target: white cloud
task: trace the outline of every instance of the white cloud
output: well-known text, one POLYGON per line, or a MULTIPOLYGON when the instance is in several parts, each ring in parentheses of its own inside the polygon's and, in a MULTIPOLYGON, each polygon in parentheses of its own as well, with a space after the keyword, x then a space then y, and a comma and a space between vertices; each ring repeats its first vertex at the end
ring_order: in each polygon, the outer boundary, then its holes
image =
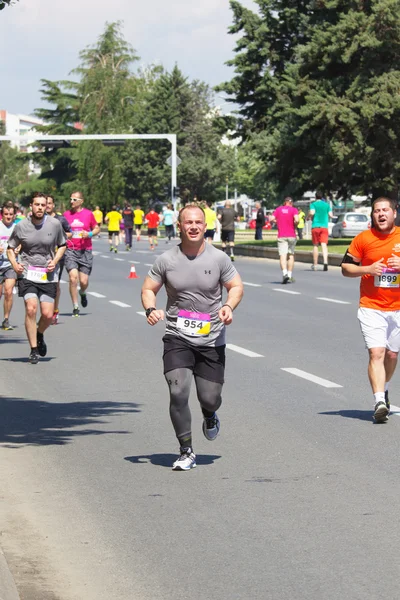
MULTIPOLYGON (((30 112, 41 104, 39 90, 41 78, 56 79, 67 78, 69 73, 79 63, 78 54, 83 48, 94 43, 103 30, 105 22, 124 21, 123 35, 137 51, 143 63, 150 63, 157 60, 170 69, 176 61, 187 77, 205 80, 212 85, 231 77, 231 71, 224 64, 233 54, 234 39, 226 33, 232 21, 228 0, 112 0, 69 0, 21 0, 13 7, 0 12, 0 52, 3 76, 0 106, 12 112, 30 112)), ((256 8, 252 0, 245 0, 243 4, 256 8)))

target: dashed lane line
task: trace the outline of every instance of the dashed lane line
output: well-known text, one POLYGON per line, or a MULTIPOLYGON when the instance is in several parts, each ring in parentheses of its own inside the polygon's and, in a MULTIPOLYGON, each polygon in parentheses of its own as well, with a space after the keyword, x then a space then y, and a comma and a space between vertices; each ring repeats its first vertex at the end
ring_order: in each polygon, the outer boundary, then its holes
POLYGON ((115 261, 120 261, 125 262, 125 259, 119 258, 114 258, 115 261))
POLYGON ((141 264, 141 262, 140 261, 136 261, 130 260, 132 261, 128 261, 132 264, 141 264))
POLYGON ((245 285, 253 287, 262 287, 262 285, 261 284, 257 284, 243 281, 243 285, 245 285))
POLYGON ((288 294, 295 295, 301 295, 301 293, 300 292, 283 289, 277 288, 273 288, 273 291, 275 291, 288 294))
POLYGON ((109 259, 110 257, 105 255, 101 255, 101 257, 105 259, 109 259))
POLYGON ((351 304, 351 302, 339 300, 334 299, 325 297, 317 297, 316 299, 323 301, 334 303, 347 305, 351 304))
POLYGON ((122 302, 118 301, 109 301, 110 303, 123 308, 131 308, 131 306, 122 302))
POLYGON ((226 348, 246 356, 252 358, 263 358, 263 355, 254 352, 238 346, 233 344, 226 344, 226 348))
POLYGON ((137 311, 137 314, 144 317, 146 316, 144 311, 137 311))
POLYGON ((145 266, 153 267, 153 263, 144 263, 145 266))
POLYGON ((106 296, 96 292, 92 292, 90 291, 86 293, 94 297, 99 298, 106 298, 106 296))
POLYGON ((281 368, 281 370, 285 371, 291 374, 302 378, 327 388, 340 388, 344 387, 340 385, 312 374, 296 368, 281 368))

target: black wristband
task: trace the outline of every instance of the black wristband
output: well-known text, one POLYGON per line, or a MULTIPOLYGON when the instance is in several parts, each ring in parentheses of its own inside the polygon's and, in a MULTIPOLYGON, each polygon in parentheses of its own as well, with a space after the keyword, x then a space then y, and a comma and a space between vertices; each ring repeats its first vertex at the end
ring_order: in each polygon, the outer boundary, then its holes
POLYGON ((223 306, 221 307, 228 306, 231 310, 233 313, 233 308, 228 304, 224 304, 225 305, 221 305, 223 306))
POLYGON ((155 307, 151 307, 147 309, 146 308, 145 315, 146 313, 146 318, 148 318, 153 311, 157 309, 155 307))

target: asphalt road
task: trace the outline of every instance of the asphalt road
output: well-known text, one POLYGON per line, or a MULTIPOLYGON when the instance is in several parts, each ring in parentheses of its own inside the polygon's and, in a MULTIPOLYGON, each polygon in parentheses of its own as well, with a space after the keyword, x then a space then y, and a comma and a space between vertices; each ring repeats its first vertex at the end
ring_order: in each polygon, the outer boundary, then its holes
MULTIPOLYGON (((169 419, 167 390, 162 373, 162 325, 150 328, 141 312, 140 285, 155 255, 167 247, 163 241, 153 254, 143 240, 131 253, 109 254, 105 239, 95 240, 95 265, 90 287, 89 305, 79 319, 72 319, 67 285, 63 285, 60 324, 47 332, 48 356, 36 366, 28 364, 22 301, 16 298, 11 321, 17 326, 13 332, 0 332, 0 445, 0 541, 23 600, 230 600, 234 599, 303 600, 362 600, 397 599, 400 571, 396 550, 400 541, 398 510, 400 491, 398 467, 400 419, 395 413, 385 425, 372 424, 373 399, 366 376, 366 356, 356 316, 359 282, 342 277, 338 268, 313 273, 307 264, 296 264, 294 285, 282 286, 277 261, 238 258, 235 263, 245 283, 245 297, 228 332, 227 366, 219 438, 211 444, 201 434, 201 416, 194 393, 191 399, 197 468, 187 473, 170 470, 178 449, 169 419), (140 280, 127 279, 133 260, 140 280)), ((391 402, 400 406, 397 394, 400 379, 395 375, 391 389, 391 402)), ((165 303, 164 293, 160 293, 159 307, 165 303)))

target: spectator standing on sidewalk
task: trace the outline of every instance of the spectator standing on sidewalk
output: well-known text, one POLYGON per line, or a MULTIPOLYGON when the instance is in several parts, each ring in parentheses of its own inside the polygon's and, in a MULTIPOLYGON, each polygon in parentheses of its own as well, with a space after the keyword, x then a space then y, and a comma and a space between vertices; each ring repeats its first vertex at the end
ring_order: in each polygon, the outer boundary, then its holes
POLYGON ((295 227, 296 228, 298 221, 298 210, 293 205, 293 199, 290 197, 286 197, 283 202, 283 205, 276 208, 270 219, 271 223, 276 221, 278 230, 278 250, 283 279, 282 284, 294 283, 293 275, 294 261, 294 253, 297 240, 295 227))
POLYGON ((298 218, 299 218, 297 226, 297 232, 299 240, 303 240, 303 235, 305 224, 305 216, 306 216, 302 208, 301 208, 299 209, 298 210, 298 218))
POLYGON ((227 200, 224 207, 218 216, 218 218, 221 224, 221 243, 222 249, 225 253, 227 249, 227 244, 229 244, 230 259, 233 263, 235 259, 234 254, 235 224, 238 216, 230 201, 227 200))
POLYGON ((255 208, 257 209, 256 219, 255 240, 262 240, 262 230, 265 224, 265 214, 260 202, 256 202, 255 204, 255 208))
POLYGON ((328 271, 328 243, 329 233, 328 228, 329 218, 333 217, 331 210, 330 205, 320 192, 316 192, 316 202, 311 203, 308 218, 312 220, 312 232, 313 254, 313 261, 312 270, 316 270, 318 264, 319 244, 321 247, 323 258, 323 270, 328 271))

